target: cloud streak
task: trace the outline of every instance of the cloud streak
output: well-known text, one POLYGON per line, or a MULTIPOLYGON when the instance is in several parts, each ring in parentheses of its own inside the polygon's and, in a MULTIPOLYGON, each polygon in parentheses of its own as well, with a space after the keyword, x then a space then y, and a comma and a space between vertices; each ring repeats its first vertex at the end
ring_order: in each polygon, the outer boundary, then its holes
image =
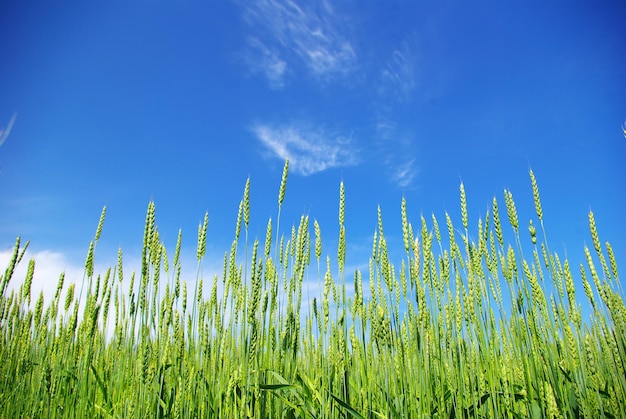
POLYGON ((386 64, 382 67, 380 75, 381 81, 381 93, 385 93, 389 91, 394 92, 401 101, 405 101, 410 99, 413 92, 416 88, 418 84, 417 63, 417 57, 411 44, 410 40, 405 40, 399 48, 393 50, 390 58, 386 64))
POLYGON ((280 126, 274 126, 267 124, 259 124, 254 126, 252 130, 258 140, 272 155, 282 160, 289 159, 290 165, 294 172, 304 176, 311 175, 331 168, 357 165, 359 161, 358 152, 354 145, 352 138, 328 132, 320 128, 311 128, 303 124, 292 123, 280 126))
POLYGON ((14 113, 9 121, 9 122, 6 128, 2 129, 0 129, 0 146, 5 142, 8 137, 10 133, 14 123, 18 115, 14 113))
POLYGON ((261 0, 253 2, 238 2, 243 10, 244 19, 256 34, 248 44, 252 51, 252 57, 262 56, 266 59, 253 64, 253 71, 260 71, 265 75, 271 86, 282 86, 287 67, 304 66, 316 79, 327 80, 344 76, 350 73, 356 65, 357 55, 353 44, 341 29, 341 20, 329 2, 325 1, 310 3, 299 2, 292 0, 261 0))
POLYGON ((392 180, 401 188, 408 188, 412 186, 418 172, 416 168, 415 159, 411 159, 394 167, 394 170, 392 176, 392 180))

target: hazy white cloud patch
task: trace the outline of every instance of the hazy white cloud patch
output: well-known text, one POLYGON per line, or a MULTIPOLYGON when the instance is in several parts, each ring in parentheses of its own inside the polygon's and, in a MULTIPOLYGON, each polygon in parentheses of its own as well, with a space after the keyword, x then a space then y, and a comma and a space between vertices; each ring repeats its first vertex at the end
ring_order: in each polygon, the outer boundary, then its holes
POLYGON ((328 132, 322 128, 312 127, 302 124, 292 124, 276 126, 266 124, 258 124, 251 129, 257 138, 273 156, 282 160, 289 159, 291 168, 296 173, 306 176, 332 168, 352 166, 359 162, 358 151, 351 136, 345 136, 332 132, 328 132))
MULTIPOLYGON (((11 289, 18 290, 25 280, 30 259, 35 259, 35 266, 31 291, 31 303, 33 307, 40 293, 43 292, 45 302, 49 303, 53 298, 61 273, 65 273, 64 284, 64 290, 72 283, 76 283, 76 294, 80 291, 84 270, 85 267, 71 263, 63 253, 47 250, 35 252, 27 251, 21 261, 16 267, 13 275, 10 281, 5 295, 9 294, 11 289)), ((3 274, 9 263, 13 255, 13 249, 0 250, 0 268, 3 274)))
MULTIPOLYGON (((317 78, 327 80, 350 73, 356 66, 357 55, 353 44, 344 32, 345 25, 330 3, 326 1, 299 2, 292 0, 260 0, 252 2, 238 2, 243 10, 244 18, 254 32, 256 39, 263 38, 263 43, 249 44, 255 55, 263 52, 263 46, 271 45, 275 56, 287 57, 282 59, 284 66, 299 63, 317 78)), ((276 71, 272 70, 280 60, 269 60, 263 64, 269 66, 269 71, 263 71, 271 85, 276 71)))
MULTIPOLYGON (((82 317, 88 284, 88 279, 83 283, 85 275, 84 263, 74 261, 62 252, 47 250, 32 252, 28 249, 15 269, 5 293, 7 297, 13 292, 18 292, 24 284, 31 258, 35 261, 34 273, 31 287, 30 308, 34 309, 39 295, 43 292, 45 308, 53 301, 61 274, 64 273, 63 289, 61 293, 61 301, 64 303, 70 284, 75 284, 74 302, 78 300, 82 288, 82 297, 79 312, 79 321, 82 317)), ((108 269, 111 269, 111 275, 115 274, 113 286, 118 287, 121 295, 128 296, 132 273, 140 276, 141 268, 141 258, 137 256, 123 256, 123 283, 118 282, 118 273, 114 272, 117 266, 117 258, 113 258, 105 263, 94 263, 94 280, 99 276, 103 279, 108 269)), ((194 247, 193 251, 181 251, 181 283, 186 281, 188 292, 188 303, 192 305, 198 277, 198 267, 194 247)), ((208 255, 204 268, 200 273, 204 285, 202 294, 205 299, 209 298, 215 275, 221 278, 222 272, 220 265, 223 261, 223 256, 208 255)), ((161 278, 158 294, 160 299, 164 298, 166 283, 172 283, 175 275, 172 268, 167 274, 162 265, 161 278)), ((7 249, 0 250, 0 274, 4 275, 13 255, 13 249, 7 249)), ((134 292, 137 294, 140 280, 136 279, 134 285, 134 292)), ((109 333, 111 329, 113 316, 109 316, 109 333)), ((182 297, 178 304, 182 304, 182 297)), ((113 308, 113 300, 110 307, 113 308)), ((219 280, 218 285, 223 281, 219 280)))

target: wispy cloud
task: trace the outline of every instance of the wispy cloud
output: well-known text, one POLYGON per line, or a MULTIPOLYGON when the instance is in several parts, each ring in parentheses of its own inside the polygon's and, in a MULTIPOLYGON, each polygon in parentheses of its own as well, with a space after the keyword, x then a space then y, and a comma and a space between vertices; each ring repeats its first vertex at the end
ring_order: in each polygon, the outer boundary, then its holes
POLYGON ((264 75, 272 89, 281 89, 285 83, 285 76, 287 68, 287 62, 280 57, 280 53, 275 48, 271 48, 265 45, 262 41, 255 37, 248 37, 248 44, 252 52, 244 58, 253 73, 261 73, 264 75))
MULTIPOLYGON (((361 28, 351 26, 337 3, 329 0, 260 0, 252 2, 233 0, 238 4, 247 27, 247 63, 252 71, 263 76, 272 88, 279 89, 285 87, 290 79, 307 74, 324 83, 331 81, 366 83, 362 88, 372 95, 376 110, 373 143, 369 145, 370 153, 364 148, 361 157, 383 165, 388 180, 401 189, 414 188, 418 173, 418 159, 415 153, 415 134, 409 127, 414 120, 400 114, 415 95, 420 83, 418 39, 416 33, 408 34, 381 53, 379 44, 373 46, 367 57, 358 54, 354 36, 361 28)), ((283 124, 258 124, 251 128, 259 142, 275 157, 289 160, 295 172, 306 176, 334 167, 355 165, 360 159, 349 137, 298 123, 283 124)))
POLYGON ((412 187, 418 172, 416 168, 416 163, 414 158, 408 161, 394 166, 394 171, 392 175, 393 181, 401 188, 407 188, 412 187))
POLYGON ((258 41, 247 43, 252 51, 252 56, 260 55, 269 59, 263 60, 254 66, 263 68, 262 72, 273 86, 281 85, 285 74, 284 69, 288 65, 295 68, 299 64, 303 65, 309 72, 319 79, 326 80, 346 75, 352 71, 356 65, 357 55, 353 44, 341 29, 342 23, 330 2, 324 0, 311 2, 298 2, 294 0, 259 0, 252 2, 239 2, 245 19, 254 32, 254 36, 250 38, 258 41), (281 64, 282 71, 277 71, 277 63, 281 64))
POLYGON ((402 42, 399 48, 393 50, 388 61, 381 69, 381 93, 394 92, 397 97, 403 101, 409 100, 413 92, 418 85, 418 80, 417 55, 415 51, 413 38, 411 37, 402 42))
POLYGON ((379 115, 377 123, 375 127, 377 141, 375 142, 378 154, 386 167, 391 180, 394 183, 400 188, 405 189, 414 187, 419 172, 415 155, 415 144, 414 137, 411 132, 406 129, 399 129, 398 124, 395 119, 379 115))
POLYGON ((286 125, 274 126, 267 124, 259 124, 254 126, 252 130, 256 137, 267 149, 272 155, 282 160, 289 159, 294 172, 306 176, 332 168, 351 166, 359 162, 358 152, 351 137, 327 131, 322 128, 313 128, 305 124, 292 123, 286 125))
POLYGON ((397 132, 397 123, 393 120, 388 117, 386 117, 379 115, 375 127, 376 132, 376 136, 379 141, 384 142, 392 141, 396 138, 397 132))
POLYGON ((8 137, 10 133, 14 123, 18 115, 14 113, 9 121, 9 122, 6 128, 2 129, 0 129, 0 146, 5 142, 8 137))

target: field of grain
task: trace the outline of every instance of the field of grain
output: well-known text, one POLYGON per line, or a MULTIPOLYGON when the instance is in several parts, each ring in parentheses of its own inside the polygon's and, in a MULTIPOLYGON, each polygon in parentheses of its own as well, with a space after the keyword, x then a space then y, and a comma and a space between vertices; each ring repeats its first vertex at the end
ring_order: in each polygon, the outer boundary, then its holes
MULTIPOLYGON (((147 208, 140 272, 127 272, 120 249, 117 263, 101 275, 93 273, 95 252, 105 218, 104 209, 85 263, 84 283, 65 286, 63 273, 52 301, 30 294, 35 261, 22 260, 26 247, 18 237, 11 262, 0 279, 0 417, 168 418, 243 417, 294 418, 482 417, 523 418, 626 417, 626 312, 613 251, 609 243, 601 243, 591 211, 588 216, 593 249, 585 249, 586 265, 574 266, 550 250, 544 228, 539 188, 531 170, 530 179, 537 218, 528 226, 520 224, 511 191, 505 191, 503 202, 494 198, 490 210, 476 224, 469 225, 464 185, 460 185, 461 226, 454 226, 448 213, 443 220, 421 218, 417 226, 409 222, 404 199, 399 205, 405 254, 393 261, 388 250, 380 211, 367 272, 345 272, 346 244, 343 182, 340 186, 337 258, 323 259, 320 225, 304 215, 298 224, 281 231, 280 214, 287 185, 288 161, 279 188, 277 218, 268 222, 265 240, 249 240, 250 182, 245 185, 231 249, 225 255, 222 275, 204 279, 200 273, 189 288, 180 271, 181 235, 175 249, 166 250, 159 237, 153 202, 147 208), (311 300, 303 297, 303 283, 317 279, 321 292, 311 300), (26 278, 12 277, 17 263, 30 263, 26 278), (504 239, 502 220, 513 227, 511 241, 504 239)), ((198 227, 197 260, 200 265, 206 253, 208 218, 198 227)))

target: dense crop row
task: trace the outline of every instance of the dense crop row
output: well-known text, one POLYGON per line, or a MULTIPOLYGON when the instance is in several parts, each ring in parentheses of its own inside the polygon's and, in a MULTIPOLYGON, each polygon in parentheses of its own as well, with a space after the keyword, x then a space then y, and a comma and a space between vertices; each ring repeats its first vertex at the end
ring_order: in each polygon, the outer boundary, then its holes
MULTIPOLYGON (((415 227, 408 220, 404 199, 401 208, 404 254, 396 264, 391 263, 380 212, 368 272, 345 273, 344 187, 340 184, 339 241, 336 261, 323 260, 320 226, 305 216, 285 234, 280 228, 280 213, 287 181, 286 163, 280 188, 276 226, 269 220, 265 239, 248 244, 250 182, 246 183, 231 250, 225 254, 223 273, 206 282, 200 271, 190 288, 180 274, 180 236, 171 260, 158 236, 154 203, 149 203, 144 232, 141 272, 124 272, 121 249, 117 264, 101 275, 94 274, 94 254, 104 220, 104 210, 85 264, 84 290, 65 286, 62 274, 52 301, 30 295, 34 263, 32 259, 22 286, 7 286, 25 251, 18 238, 12 259, 0 281, 0 417, 116 417, 432 417, 626 417, 626 309, 619 290, 617 266, 610 244, 601 245, 591 212, 589 218, 593 250, 585 249, 587 264, 573 267, 547 247, 537 183, 530 172, 538 226, 530 225, 530 241, 519 224, 511 192, 504 190, 504 214, 513 228, 513 244, 504 240, 497 199, 470 238, 464 186, 460 187, 462 228, 456 230, 448 213, 442 231, 435 216, 415 227), (313 300, 303 299, 304 280, 318 280, 323 291, 313 300)), ((206 252, 207 217, 198 229, 197 259, 200 265, 206 252)))

